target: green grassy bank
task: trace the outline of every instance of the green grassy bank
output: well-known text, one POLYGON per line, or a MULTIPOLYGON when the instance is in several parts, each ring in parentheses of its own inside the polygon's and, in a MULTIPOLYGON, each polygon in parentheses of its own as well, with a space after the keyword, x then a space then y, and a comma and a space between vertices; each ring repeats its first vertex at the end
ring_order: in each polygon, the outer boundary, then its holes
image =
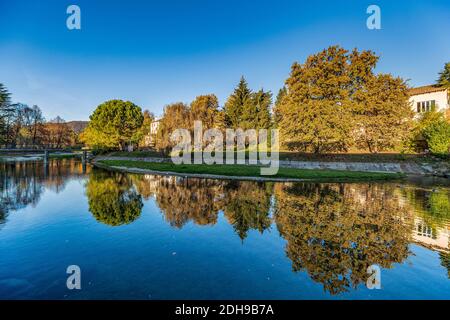
POLYGON ((224 176, 252 177, 298 179, 328 181, 357 181, 380 180, 390 180, 403 178, 405 175, 398 173, 387 173, 365 172, 350 171, 328 170, 315 170, 287 168, 279 168, 278 173, 273 176, 260 176, 260 166, 250 165, 210 165, 202 164, 198 165, 194 164, 176 165, 170 162, 164 163, 160 163, 126 160, 102 160, 98 163, 111 167, 116 167, 135 168, 154 171, 193 174, 219 175, 224 176))
MULTIPOLYGON (((449 162, 450 158, 441 158, 427 154, 413 154, 391 153, 380 153, 376 154, 366 153, 330 153, 320 154, 284 151, 279 151, 278 156, 279 160, 311 161, 328 162, 351 162, 394 163, 422 163, 445 162, 449 162)), ((120 151, 108 153, 109 156, 136 158, 149 158, 153 157, 164 158, 170 158, 170 156, 157 151, 134 151, 132 152, 120 151)), ((248 158, 250 153, 246 149, 245 153, 245 157, 248 158)), ((194 155, 193 152, 191 158, 193 159, 194 155)))

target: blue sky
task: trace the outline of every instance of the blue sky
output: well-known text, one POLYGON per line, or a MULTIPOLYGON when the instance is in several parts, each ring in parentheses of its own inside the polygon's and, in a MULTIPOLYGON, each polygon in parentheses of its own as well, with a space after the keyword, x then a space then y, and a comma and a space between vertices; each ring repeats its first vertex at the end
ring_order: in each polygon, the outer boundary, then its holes
POLYGON ((39 105, 48 119, 59 115, 67 120, 86 120, 97 105, 106 100, 115 98, 129 100, 159 115, 166 104, 179 101, 190 103, 199 94, 216 93, 222 106, 241 76, 245 76, 253 89, 265 88, 276 93, 289 74, 291 64, 295 61, 303 62, 307 56, 333 44, 338 44, 346 48, 372 49, 382 57, 376 71, 395 74, 409 80, 411 87, 433 83, 444 63, 450 61, 450 4, 448 0, 382 1, 343 1, 193 0, 150 1, 138 0, 116 1, 73 0, 69 1, 0 0, 0 82, 5 84, 13 94, 13 101, 39 105), (366 9, 372 3, 381 7, 382 30, 367 30, 366 25, 366 9), (77 4, 81 9, 81 30, 68 30, 66 26, 66 9, 71 4, 77 4))

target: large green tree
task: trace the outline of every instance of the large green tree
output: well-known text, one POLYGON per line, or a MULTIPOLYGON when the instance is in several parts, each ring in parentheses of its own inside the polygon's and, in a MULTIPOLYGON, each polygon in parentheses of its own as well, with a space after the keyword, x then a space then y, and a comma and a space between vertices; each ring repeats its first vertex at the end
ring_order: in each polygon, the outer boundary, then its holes
POLYGON ((99 105, 91 116, 89 125, 81 137, 86 144, 91 146, 105 148, 118 148, 123 151, 128 143, 137 143, 139 139, 139 130, 141 127, 144 119, 141 108, 129 101, 115 100, 110 100, 99 105))

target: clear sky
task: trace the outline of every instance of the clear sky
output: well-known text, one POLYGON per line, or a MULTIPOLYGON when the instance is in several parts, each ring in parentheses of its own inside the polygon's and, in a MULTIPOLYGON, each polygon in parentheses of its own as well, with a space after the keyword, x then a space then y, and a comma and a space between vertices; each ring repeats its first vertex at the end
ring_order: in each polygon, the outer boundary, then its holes
POLYGON ((66 0, 0 0, 0 82, 6 85, 13 94, 13 101, 39 105, 48 119, 59 115, 67 120, 86 120, 97 105, 106 100, 115 98, 129 100, 160 116, 165 104, 180 101, 189 103, 199 94, 216 93, 222 106, 243 74, 252 88, 271 90, 275 95, 288 76, 293 61, 303 62, 307 56, 333 44, 338 44, 346 48, 372 49, 382 57, 376 71, 402 76, 413 86, 434 83, 445 62, 450 61, 450 0, 381 1, 349 0, 334 1, 268 0, 178 0, 164 1, 126 0, 122 1, 66 0), (371 4, 377 4, 381 9, 382 30, 369 30, 366 26, 366 9, 371 4), (81 30, 68 30, 66 26, 66 9, 71 4, 77 4, 81 9, 81 30))

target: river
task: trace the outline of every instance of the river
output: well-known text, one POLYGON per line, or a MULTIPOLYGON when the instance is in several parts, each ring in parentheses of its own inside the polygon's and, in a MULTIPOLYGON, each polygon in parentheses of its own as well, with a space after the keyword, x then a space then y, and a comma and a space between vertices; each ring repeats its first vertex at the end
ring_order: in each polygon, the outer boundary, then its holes
POLYGON ((450 299, 450 187, 445 180, 429 180, 420 179, 397 182, 343 183, 280 183, 220 180, 114 173, 83 165, 76 159, 50 160, 47 168, 39 161, 0 163, 0 299, 450 299), (69 275, 65 272, 69 265, 78 265, 81 271, 81 290, 69 290, 65 284, 69 275), (368 267, 374 265, 380 268, 381 289, 367 288, 368 267))

